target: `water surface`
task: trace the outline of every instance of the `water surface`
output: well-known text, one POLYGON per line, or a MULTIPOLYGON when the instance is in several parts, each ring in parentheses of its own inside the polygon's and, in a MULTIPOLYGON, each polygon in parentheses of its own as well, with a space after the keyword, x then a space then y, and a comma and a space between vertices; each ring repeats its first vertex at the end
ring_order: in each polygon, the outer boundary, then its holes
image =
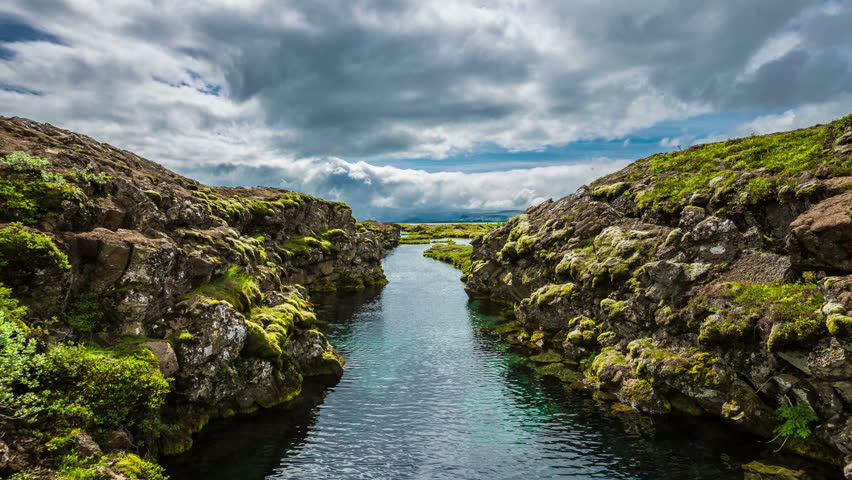
POLYGON ((166 461, 173 480, 204 478, 208 480, 315 479, 504 479, 556 478, 577 479, 743 479, 738 465, 755 458, 758 443, 710 420, 674 416, 649 419, 637 415, 612 413, 608 404, 592 400, 587 392, 572 391, 561 384, 537 377, 524 359, 480 329, 501 320, 492 307, 468 300, 456 269, 420 255, 429 245, 403 245, 392 251, 383 264, 390 282, 382 291, 326 300, 317 313, 327 323, 327 335, 348 360, 341 383, 327 390, 309 387, 300 404, 216 423, 201 434, 190 454, 166 461))

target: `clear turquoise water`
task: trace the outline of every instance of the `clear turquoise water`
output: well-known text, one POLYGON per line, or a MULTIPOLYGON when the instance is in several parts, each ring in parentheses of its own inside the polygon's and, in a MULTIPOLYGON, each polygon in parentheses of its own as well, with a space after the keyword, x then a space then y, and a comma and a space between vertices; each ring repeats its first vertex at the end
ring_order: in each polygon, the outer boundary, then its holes
POLYGON ((318 313, 328 324, 326 332, 348 361, 341 383, 327 390, 309 387, 296 409, 272 409, 254 416, 213 423, 199 438, 189 454, 164 461, 173 479, 490 479, 743 479, 738 465, 757 457, 759 444, 707 419, 678 417, 652 418, 612 414, 608 404, 593 401, 588 393, 566 390, 561 384, 537 377, 524 359, 479 328, 500 320, 491 307, 468 301, 457 270, 420 255, 429 245, 401 245, 384 260, 390 283, 380 292, 325 300, 318 313))

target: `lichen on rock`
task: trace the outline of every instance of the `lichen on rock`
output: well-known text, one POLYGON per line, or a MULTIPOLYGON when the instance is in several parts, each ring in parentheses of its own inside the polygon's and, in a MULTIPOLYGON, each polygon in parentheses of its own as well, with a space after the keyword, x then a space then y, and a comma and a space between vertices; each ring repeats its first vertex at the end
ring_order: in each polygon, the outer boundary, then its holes
POLYGON ((778 422, 774 409, 806 400, 819 416, 811 438, 785 444, 789 450, 823 460, 842 462, 852 451, 845 420, 852 412, 852 373, 846 355, 852 351, 852 274, 850 242, 852 150, 847 149, 852 115, 832 123, 794 131, 707 144, 644 158, 565 197, 536 205, 482 239, 474 239, 471 260, 476 267, 465 280, 470 296, 493 298, 515 305, 515 322, 504 328, 510 342, 527 349, 534 359, 552 351, 579 363, 589 385, 643 412, 662 413, 674 409, 723 417, 737 427, 770 438, 778 422), (531 342, 532 332, 543 332, 537 342, 531 342), (563 295, 562 285, 573 286, 563 295))

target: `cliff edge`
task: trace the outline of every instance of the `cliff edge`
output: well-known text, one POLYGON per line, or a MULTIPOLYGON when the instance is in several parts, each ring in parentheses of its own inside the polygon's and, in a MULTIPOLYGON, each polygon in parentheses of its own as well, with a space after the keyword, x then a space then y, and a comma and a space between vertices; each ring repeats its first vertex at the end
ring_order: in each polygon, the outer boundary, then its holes
POLYGON ((0 117, 0 363, 0 474, 26 473, 45 477, 102 478, 160 478, 159 467, 145 459, 160 453, 177 453, 191 447, 191 436, 211 419, 279 404, 299 395, 304 377, 313 376, 336 380, 342 373, 343 359, 315 327, 316 318, 306 292, 354 289, 386 283, 380 261, 400 236, 397 228, 376 222, 355 222, 348 206, 281 189, 209 187, 179 175, 141 157, 81 135, 24 119, 0 117))
POLYGON ((493 298, 513 305, 515 321, 498 329, 512 342, 523 346, 566 382, 583 378, 585 386, 616 396, 619 401, 644 412, 661 413, 676 411, 719 416, 748 431, 774 440, 785 448, 846 467, 847 478, 852 478, 852 225, 852 115, 831 123, 789 132, 730 140, 647 157, 566 197, 534 206, 499 229, 473 241, 472 263, 465 285, 471 296, 493 298))

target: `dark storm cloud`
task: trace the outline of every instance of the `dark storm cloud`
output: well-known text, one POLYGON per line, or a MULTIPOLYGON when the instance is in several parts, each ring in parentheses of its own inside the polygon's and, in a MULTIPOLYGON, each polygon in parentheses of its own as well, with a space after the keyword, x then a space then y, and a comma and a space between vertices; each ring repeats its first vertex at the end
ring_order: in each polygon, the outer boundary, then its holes
MULTIPOLYGON (((483 192, 466 194, 459 188, 474 177, 369 169, 356 160, 441 159, 489 148, 526 152, 585 139, 620 139, 663 122, 679 122, 697 115, 757 111, 765 114, 741 127, 749 132, 801 126, 803 122, 827 121, 847 110, 852 98, 852 8, 849 1, 793 0, 645 1, 453 0, 291 0, 213 0, 201 2, 110 2, 14 0, 0 7, 0 23, 9 26, 0 35, 0 99, 10 113, 53 122, 137 151, 182 171, 203 172, 207 165, 231 165, 213 176, 229 183, 277 182, 282 170, 256 171, 246 166, 271 163, 287 172, 287 186, 380 207, 440 198, 413 186, 422 181, 457 205, 515 208, 553 191, 545 175, 534 175, 521 196, 509 191, 507 203, 483 192), (291 165, 312 169, 299 173, 291 165)), ((493 177, 476 177, 481 191, 509 187, 493 177)), ((581 176, 587 178, 596 162, 588 160, 581 176)))

